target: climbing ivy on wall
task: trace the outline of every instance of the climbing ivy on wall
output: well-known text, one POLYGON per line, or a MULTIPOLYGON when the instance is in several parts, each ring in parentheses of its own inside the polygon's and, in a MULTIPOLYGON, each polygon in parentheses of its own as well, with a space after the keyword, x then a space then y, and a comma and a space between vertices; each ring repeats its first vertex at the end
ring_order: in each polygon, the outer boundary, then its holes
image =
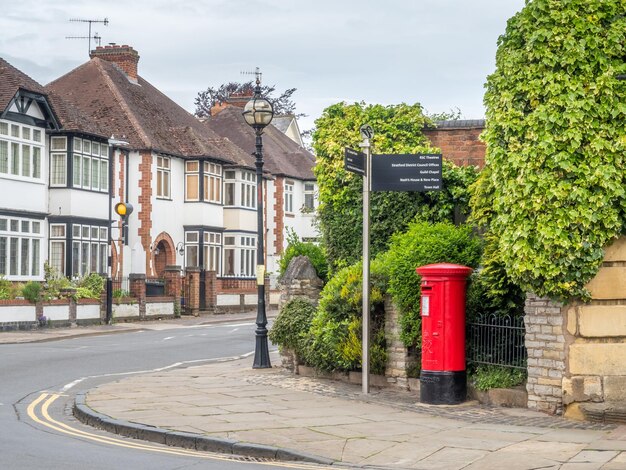
MULTIPOLYGON (((425 153, 437 151, 423 134, 424 125, 432 123, 424 114, 420 104, 409 105, 405 104, 387 106, 339 103, 326 108, 316 123, 316 129, 313 135, 313 144, 317 160, 315 171, 319 189, 319 199, 318 220, 330 269, 335 272, 340 268, 351 265, 360 259, 362 250, 362 177, 344 170, 344 148, 349 147, 358 150, 361 139, 358 128, 365 123, 372 125, 375 135, 372 142, 373 152, 378 154, 425 153)), ((393 234, 405 230, 410 222, 418 215, 421 219, 433 222, 453 221, 455 206, 466 212, 469 202, 468 185, 476 180, 476 170, 471 167, 457 167, 449 162, 443 162, 443 191, 426 193, 392 192, 377 192, 371 194, 371 250, 373 255, 385 250, 393 234)))
POLYGON ((624 158, 626 147, 626 82, 617 80, 616 75, 626 72, 626 0, 529 0, 521 11, 509 20, 505 34, 499 38, 495 72, 487 78, 485 99, 487 123, 484 138, 487 144, 486 166, 473 188, 472 206, 474 219, 490 230, 489 241, 498 245, 486 250, 492 257, 485 264, 500 265, 515 284, 541 295, 558 299, 589 298, 584 285, 595 276, 603 258, 603 248, 624 230, 626 204, 624 158))

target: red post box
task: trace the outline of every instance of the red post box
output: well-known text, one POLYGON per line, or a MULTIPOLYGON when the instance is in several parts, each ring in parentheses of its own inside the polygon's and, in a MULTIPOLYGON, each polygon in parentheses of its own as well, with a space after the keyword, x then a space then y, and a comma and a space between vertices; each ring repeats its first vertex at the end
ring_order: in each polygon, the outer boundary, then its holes
POLYGON ((453 264, 441 263, 420 267, 415 270, 421 277, 422 357, 422 365, 420 379, 420 402, 431 404, 457 404, 465 401, 467 393, 465 353, 465 297, 467 277, 473 272, 472 268, 453 264))

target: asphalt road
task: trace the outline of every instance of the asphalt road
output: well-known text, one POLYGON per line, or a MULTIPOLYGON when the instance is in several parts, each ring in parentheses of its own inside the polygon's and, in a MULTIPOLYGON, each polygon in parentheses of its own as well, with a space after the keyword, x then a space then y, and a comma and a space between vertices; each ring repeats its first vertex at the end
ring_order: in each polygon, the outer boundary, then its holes
POLYGON ((170 366, 179 367, 251 353, 254 347, 254 322, 241 322, 206 325, 183 326, 174 324, 162 326, 155 330, 76 338, 42 343, 10 344, 0 345, 0 469, 7 469, 165 469, 236 469, 301 468, 300 465, 273 464, 207 454, 189 455, 170 447, 154 445, 143 447, 141 441, 120 438, 83 425, 70 414, 74 395, 104 382, 116 380, 129 373, 154 370, 170 366), (45 393, 61 395, 51 405, 46 418, 35 404, 45 393))

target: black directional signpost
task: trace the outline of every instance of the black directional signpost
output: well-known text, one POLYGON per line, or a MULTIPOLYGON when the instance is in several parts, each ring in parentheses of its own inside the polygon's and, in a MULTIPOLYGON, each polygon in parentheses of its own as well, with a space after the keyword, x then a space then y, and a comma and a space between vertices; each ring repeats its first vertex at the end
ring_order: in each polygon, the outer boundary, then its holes
POLYGON ((370 276, 369 260, 370 256, 369 238, 370 224, 370 191, 399 191, 416 192, 439 191, 443 188, 442 177, 442 154, 390 155, 372 155, 370 141, 374 135, 372 127, 364 124, 360 129, 360 133, 363 140, 360 146, 365 152, 361 152, 345 147, 344 160, 344 168, 348 171, 363 176, 363 284, 362 306, 363 310, 362 355, 362 390, 364 394, 369 394, 370 300, 369 296, 370 276))
POLYGON ((392 155, 374 155, 372 157, 372 191, 401 191, 414 192, 437 191, 442 190, 442 154, 392 155))
POLYGON ((365 176, 365 154, 349 148, 345 148, 344 159, 344 163, 345 169, 351 172, 365 176))

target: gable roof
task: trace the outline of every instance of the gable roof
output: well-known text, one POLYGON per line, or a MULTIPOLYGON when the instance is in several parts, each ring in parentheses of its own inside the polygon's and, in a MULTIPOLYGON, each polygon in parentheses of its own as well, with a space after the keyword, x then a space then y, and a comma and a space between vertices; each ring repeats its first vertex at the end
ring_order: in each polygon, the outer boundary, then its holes
POLYGON ((0 57, 0 117, 15 120, 50 129, 59 129, 58 119, 49 102, 46 90, 36 81, 10 64, 0 57), (36 103, 41 114, 38 118, 28 112, 32 103, 36 103))
POLYGON ((4 111, 9 105, 19 89, 21 89, 46 96, 46 91, 44 87, 27 75, 10 64, 4 59, 0 58, 0 111, 4 111))
POLYGON ((145 149, 187 158, 209 157, 226 162, 246 161, 251 165, 251 157, 230 142, 210 130, 189 113, 141 77, 132 82, 128 77, 116 64, 94 57, 89 61, 47 85, 46 89, 50 92, 61 96, 73 106, 99 125, 109 135, 114 135, 129 142, 129 147, 135 149, 145 149))
MULTIPOLYGON (((263 135, 263 143, 264 169, 274 175, 281 175, 303 180, 314 180, 315 177, 312 170, 315 164, 315 157, 309 152, 298 145, 274 126, 269 125, 265 129, 263 135)), ((242 149, 249 152, 254 151, 256 135, 254 131, 245 121, 241 113, 241 108, 229 106, 206 122, 207 126, 218 134, 226 137, 242 149)))

